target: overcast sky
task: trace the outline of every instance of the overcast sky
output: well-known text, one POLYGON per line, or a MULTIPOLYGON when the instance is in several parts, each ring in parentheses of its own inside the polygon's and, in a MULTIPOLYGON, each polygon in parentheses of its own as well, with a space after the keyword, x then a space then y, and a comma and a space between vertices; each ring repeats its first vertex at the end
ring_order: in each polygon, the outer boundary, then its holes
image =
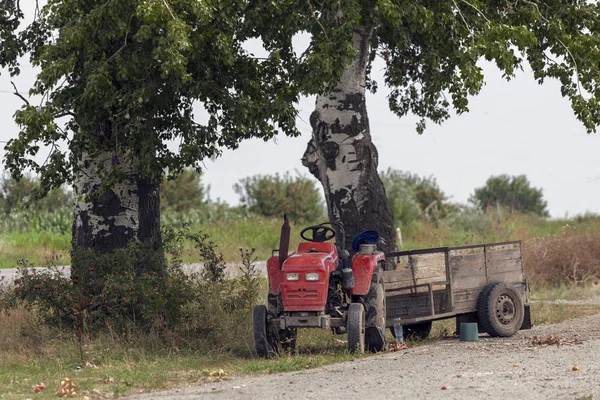
MULTIPOLYGON (((381 62, 373 67, 373 77, 380 82, 380 92, 367 96, 367 106, 373 139, 379 153, 379 170, 390 167, 436 178, 443 191, 454 201, 465 203, 476 187, 481 187, 490 176, 499 174, 526 175, 534 187, 542 188, 552 218, 583 213, 587 211, 600 213, 600 136, 596 134, 588 135, 582 125, 574 117, 568 100, 561 97, 558 82, 548 81, 542 86, 535 83, 529 71, 519 73, 516 79, 506 82, 492 64, 482 63, 487 83, 479 96, 471 100, 469 114, 455 116, 440 126, 430 124, 423 135, 417 135, 414 126, 417 118, 411 116, 401 119, 389 112, 381 62)), ((203 183, 210 185, 210 197, 236 205, 238 199, 232 188, 233 184, 246 176, 289 172, 309 175, 300 160, 310 137, 309 116, 314 107, 314 98, 303 98, 298 105, 299 114, 298 123, 302 136, 297 138, 278 137, 275 141, 250 140, 245 142, 236 151, 224 150, 223 156, 214 161, 207 160, 203 183)), ((22 102, 12 92, 11 80, 4 70, 0 78, 0 142, 17 136, 18 128, 11 117, 22 102)), ((14 79, 21 92, 26 93, 34 78, 34 71, 24 64, 22 75, 14 79)), ((0 143, 0 157, 4 157, 3 145, 0 143)))

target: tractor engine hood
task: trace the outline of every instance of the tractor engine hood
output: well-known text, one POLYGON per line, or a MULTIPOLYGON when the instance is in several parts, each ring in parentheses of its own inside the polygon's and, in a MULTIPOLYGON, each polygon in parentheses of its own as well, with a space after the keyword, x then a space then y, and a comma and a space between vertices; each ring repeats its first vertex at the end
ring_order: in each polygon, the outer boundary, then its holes
POLYGON ((324 311, 327 298, 330 273, 337 268, 337 253, 333 244, 327 243, 301 243, 297 252, 289 256, 284 262, 282 268, 282 274, 281 289, 284 312, 311 311, 324 311))

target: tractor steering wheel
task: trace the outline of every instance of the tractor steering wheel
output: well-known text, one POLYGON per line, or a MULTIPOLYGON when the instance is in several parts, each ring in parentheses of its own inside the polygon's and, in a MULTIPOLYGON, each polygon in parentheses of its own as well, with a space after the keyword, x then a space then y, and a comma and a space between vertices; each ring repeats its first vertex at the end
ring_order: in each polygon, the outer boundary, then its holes
POLYGON ((326 226, 320 225, 310 226, 305 228, 300 232, 300 236, 305 240, 311 242, 324 242, 334 238, 336 234, 334 230, 326 226), (310 237, 306 236, 306 233, 310 231, 312 233, 310 237))

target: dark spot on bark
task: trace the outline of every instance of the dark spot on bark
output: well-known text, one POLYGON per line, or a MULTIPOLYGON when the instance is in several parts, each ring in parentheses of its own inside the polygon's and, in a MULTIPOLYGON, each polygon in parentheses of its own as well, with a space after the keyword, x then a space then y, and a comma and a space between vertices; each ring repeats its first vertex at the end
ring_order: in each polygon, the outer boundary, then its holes
POLYGON ((90 163, 89 160, 86 159, 83 164, 85 169, 88 169, 90 167, 90 163))
POLYGON ((162 243, 160 228, 160 189, 159 184, 153 183, 146 179, 138 179, 137 183, 139 198, 139 205, 138 209, 139 221, 139 227, 138 236, 139 240, 146 243, 151 246, 154 250, 158 250, 162 243))
POLYGON ((346 161, 346 156, 344 155, 341 161, 343 163, 347 162, 346 161))
POLYGON ((121 199, 117 196, 115 192, 111 190, 111 191, 103 193, 97 198, 93 205, 93 209, 92 210, 94 214, 101 216, 105 218, 118 215, 121 210, 121 199))
POLYGON ((323 144, 322 149, 323 155, 325 159, 329 161, 334 159, 338 156, 339 152, 339 145, 336 143, 332 141, 328 141, 323 144))
POLYGON ((318 111, 313 111, 310 116, 309 119, 310 124, 314 132, 320 119, 320 115, 318 111))

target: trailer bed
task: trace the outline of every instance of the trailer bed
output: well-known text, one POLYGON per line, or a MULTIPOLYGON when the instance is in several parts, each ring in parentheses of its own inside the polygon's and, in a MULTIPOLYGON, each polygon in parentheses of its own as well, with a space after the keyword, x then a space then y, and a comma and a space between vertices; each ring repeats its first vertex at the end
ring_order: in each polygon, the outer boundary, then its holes
POLYGON ((518 291, 528 311, 528 288, 523 268, 523 260, 520 241, 478 245, 397 252, 386 254, 389 269, 383 272, 387 304, 386 325, 391 326, 401 321, 402 325, 413 324, 464 315, 472 315, 477 312, 478 298, 485 287, 492 283, 501 282, 513 285, 518 291))

